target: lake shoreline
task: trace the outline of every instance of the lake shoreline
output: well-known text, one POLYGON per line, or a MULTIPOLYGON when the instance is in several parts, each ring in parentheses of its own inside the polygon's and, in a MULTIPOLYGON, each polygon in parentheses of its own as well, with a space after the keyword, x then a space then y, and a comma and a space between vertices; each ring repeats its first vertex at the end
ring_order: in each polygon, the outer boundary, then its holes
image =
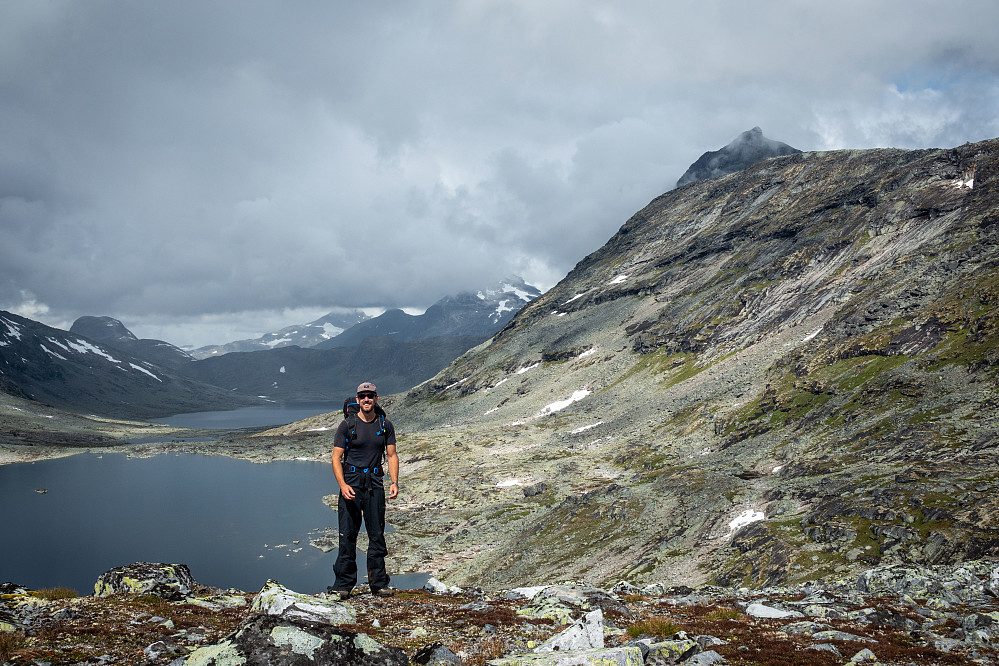
POLYGON ((266 415, 278 422, 264 425, 259 416, 245 410, 194 413, 177 417, 204 417, 201 426, 165 424, 159 419, 147 421, 118 419, 91 414, 76 414, 0 393, 0 465, 53 459, 83 453, 122 453, 134 457, 147 457, 164 453, 187 453, 207 455, 221 455, 257 462, 284 460, 306 460, 327 461, 331 452, 333 431, 341 417, 338 411, 316 414, 305 419, 311 423, 304 432, 288 427, 304 418, 299 404, 289 405, 287 411, 268 407, 273 413, 266 415), (237 419, 219 420, 219 415, 231 414, 237 419))
POLYGON ((85 455, 58 456, 24 465, 0 466, 0 500, 10 510, 3 537, 22 547, 0 554, 0 571, 19 584, 87 589, 100 573, 124 561, 177 561, 189 565, 212 585, 250 589, 276 574, 297 582, 302 589, 324 590, 332 581, 333 552, 322 543, 336 524, 336 513, 327 499, 337 484, 329 466, 310 461, 282 460, 268 455, 269 464, 257 464, 247 456, 207 455, 175 447, 145 446, 137 452, 122 446, 77 452, 85 455), (70 558, 62 543, 73 543, 79 551, 70 558))
POLYGON ((319 462, 328 462, 332 447, 331 437, 325 438, 325 442, 313 442, 311 437, 304 437, 301 441, 289 442, 289 437, 282 437, 280 442, 256 439, 249 436, 230 440, 215 439, 195 442, 177 441, 146 443, 127 443, 104 446, 81 447, 70 445, 37 445, 25 446, 0 444, 0 465, 4 465, 55 459, 80 454, 99 454, 109 453, 124 454, 130 457, 148 457, 171 453, 179 454, 220 455, 260 463, 276 461, 301 460, 319 462))
POLYGON ((267 434, 288 425, 256 426, 237 428, 184 428, 142 421, 118 421, 94 416, 35 414, 18 413, 14 419, 7 418, 0 412, 0 465, 46 460, 84 453, 121 453, 134 457, 146 457, 168 453, 186 453, 206 455, 221 455, 260 463, 281 460, 301 460, 328 461, 332 448, 333 429, 320 427, 307 432, 267 434))

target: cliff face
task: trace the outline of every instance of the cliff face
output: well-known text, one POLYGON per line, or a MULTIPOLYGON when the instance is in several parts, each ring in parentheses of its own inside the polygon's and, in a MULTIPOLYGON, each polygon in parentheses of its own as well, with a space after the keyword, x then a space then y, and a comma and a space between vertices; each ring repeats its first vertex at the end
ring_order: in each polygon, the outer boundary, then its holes
POLYGON ((933 564, 999 554, 999 466, 996 462, 999 344, 999 249, 999 139, 947 150, 879 150, 797 154, 763 161, 741 172, 668 192, 634 215, 606 245, 579 263, 561 283, 523 309, 501 332, 389 406, 401 438, 406 504, 396 504, 390 519, 399 529, 391 549, 400 567, 434 571, 455 583, 500 585, 541 578, 770 585, 898 562, 933 564))

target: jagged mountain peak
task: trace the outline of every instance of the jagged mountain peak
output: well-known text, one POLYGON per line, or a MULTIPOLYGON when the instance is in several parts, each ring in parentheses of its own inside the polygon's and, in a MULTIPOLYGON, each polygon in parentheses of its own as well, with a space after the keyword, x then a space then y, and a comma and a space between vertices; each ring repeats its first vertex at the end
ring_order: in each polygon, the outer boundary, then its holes
POLYGON ((476 292, 467 291, 443 297, 419 315, 410 315, 401 310, 393 309, 369 320, 360 323, 332 339, 315 346, 320 349, 355 345, 372 336, 390 336, 397 340, 423 340, 436 337, 479 336, 484 340, 504 326, 523 306, 539 296, 541 291, 517 277, 511 277, 476 292))
POLYGON ((765 137, 761 128, 757 126, 742 133, 731 142, 719 150, 706 152, 692 164, 677 182, 677 187, 699 180, 708 179, 740 171, 766 158, 800 153, 801 151, 784 143, 765 137))
MULTIPOLYGON (((523 306, 541 295, 541 291, 518 276, 510 276, 491 286, 476 292, 475 297, 485 305, 493 310, 486 315, 493 324, 498 324, 505 321, 523 306)), ((450 299, 446 298, 436 304, 438 305, 450 299)))

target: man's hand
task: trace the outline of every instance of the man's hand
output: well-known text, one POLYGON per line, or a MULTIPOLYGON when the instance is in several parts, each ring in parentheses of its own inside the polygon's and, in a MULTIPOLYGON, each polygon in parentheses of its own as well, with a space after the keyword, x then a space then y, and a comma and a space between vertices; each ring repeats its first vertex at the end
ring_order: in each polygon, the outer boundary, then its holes
POLYGON ((398 496, 399 488, 397 483, 392 483, 389 488, 388 496, 387 494, 388 499, 393 499, 398 496))
POLYGON ((348 500, 352 500, 355 498, 355 494, 354 489, 350 486, 346 484, 343 484, 340 486, 341 494, 344 498, 348 500))

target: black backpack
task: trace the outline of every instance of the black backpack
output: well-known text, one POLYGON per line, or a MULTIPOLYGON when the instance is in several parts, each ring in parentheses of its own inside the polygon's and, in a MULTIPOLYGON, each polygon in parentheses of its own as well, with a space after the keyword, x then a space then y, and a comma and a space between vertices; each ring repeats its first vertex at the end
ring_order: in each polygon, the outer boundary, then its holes
MULTIPOLYGON (((345 446, 342 460, 346 460, 347 455, 351 442, 357 438, 356 428, 357 416, 360 408, 355 396, 344 400, 343 411, 344 419, 347 423, 347 431, 345 439, 345 446)), ((388 438, 387 429, 385 425, 386 418, 386 414, 383 408, 376 401, 374 408, 379 425, 379 429, 376 434, 384 437, 383 448, 383 458, 387 458, 387 444, 388 438)))

